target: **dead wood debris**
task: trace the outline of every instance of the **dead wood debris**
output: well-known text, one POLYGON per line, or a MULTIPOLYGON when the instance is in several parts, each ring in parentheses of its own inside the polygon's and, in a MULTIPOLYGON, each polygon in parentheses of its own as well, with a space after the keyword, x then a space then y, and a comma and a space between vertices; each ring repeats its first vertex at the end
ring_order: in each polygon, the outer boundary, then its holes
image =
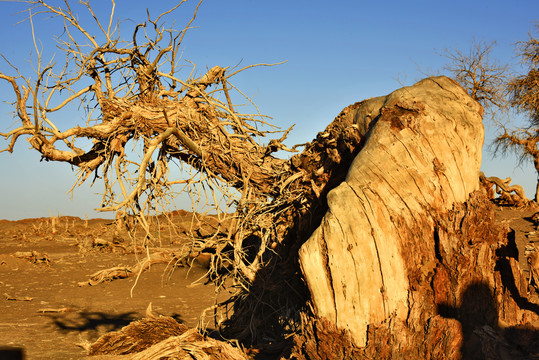
POLYGON ((10 295, 6 293, 4 293, 6 300, 15 301, 31 301, 34 299, 30 297, 15 297, 10 295))
POLYGON ((43 254, 35 251, 29 251, 27 252, 16 252, 12 255, 15 257, 24 259, 34 264, 50 264, 51 262, 47 254, 43 254))
POLYGON ((191 329, 168 316, 155 315, 151 309, 151 303, 146 312, 147 316, 141 320, 135 321, 118 331, 111 332, 102 336, 94 343, 87 347, 89 355, 118 355, 135 354, 129 359, 136 360, 154 360, 166 358, 200 360, 247 360, 247 356, 241 351, 224 342, 205 337, 195 329, 191 329))
POLYGON ((109 241, 99 238, 95 238, 92 242, 92 248, 105 252, 113 252, 113 253, 119 250, 122 252, 127 253, 128 251, 127 247, 123 245, 118 241, 109 241))
POLYGON ((117 279, 122 279, 137 275, 151 267, 151 265, 162 263, 169 263, 175 260, 175 254, 172 252, 160 251, 162 252, 155 252, 134 266, 120 266, 98 271, 92 275, 91 275, 89 280, 78 283, 78 286, 85 286, 87 285, 94 286, 104 282, 111 281, 117 279))
POLYGON ((200 335, 196 329, 191 329, 179 336, 171 337, 133 356, 131 360, 156 360, 166 358, 171 358, 185 360, 247 360, 248 358, 242 351, 225 342, 220 341, 200 335))
POLYGON ((72 312, 73 310, 72 308, 62 307, 60 308, 48 308, 38 309, 37 313, 59 313, 72 312))
POLYGON ((533 201, 529 200, 525 195, 524 190, 521 185, 510 185, 512 179, 509 177, 505 179, 501 179, 497 177, 486 177, 483 172, 480 172, 480 181, 487 192, 489 198, 498 202, 502 205, 505 205, 521 207, 526 207, 532 205, 533 201), (498 194, 499 198, 494 198, 498 194))
POLYGON ((132 270, 128 267, 115 267, 103 270, 97 272, 92 275, 89 280, 78 283, 78 286, 84 286, 88 285, 93 286, 97 285, 103 282, 126 278, 132 275, 132 270))
POLYGON ((181 335, 189 329, 171 317, 162 316, 156 317, 148 317, 133 322, 119 330, 108 333, 102 336, 89 347, 89 355, 100 355, 109 354, 120 355, 136 353, 146 349, 170 337, 181 335))

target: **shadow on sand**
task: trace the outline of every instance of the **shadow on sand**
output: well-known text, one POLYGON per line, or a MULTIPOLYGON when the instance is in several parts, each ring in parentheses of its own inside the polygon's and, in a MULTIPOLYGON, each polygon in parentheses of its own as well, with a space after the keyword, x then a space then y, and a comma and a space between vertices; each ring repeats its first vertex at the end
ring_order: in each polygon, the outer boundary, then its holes
POLYGON ((0 359, 3 360, 23 360, 24 358, 24 349, 19 347, 6 347, 0 346, 0 359))
POLYGON ((99 312, 80 312, 78 313, 71 313, 47 315, 58 329, 63 332, 76 332, 104 330, 108 332, 118 330, 136 319, 136 312, 130 312, 119 314, 110 314, 99 312))

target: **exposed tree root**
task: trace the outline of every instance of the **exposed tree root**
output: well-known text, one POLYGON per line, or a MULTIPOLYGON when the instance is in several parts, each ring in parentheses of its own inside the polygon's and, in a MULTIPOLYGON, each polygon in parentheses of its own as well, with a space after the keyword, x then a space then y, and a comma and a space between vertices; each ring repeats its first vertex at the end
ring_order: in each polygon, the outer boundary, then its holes
POLYGON ((527 198, 521 185, 516 184, 510 186, 511 178, 501 179, 497 177, 486 177, 481 171, 480 178, 481 183, 486 190, 487 194, 490 199, 495 199, 495 194, 501 195, 496 199, 500 204, 521 207, 533 206, 535 203, 527 198))

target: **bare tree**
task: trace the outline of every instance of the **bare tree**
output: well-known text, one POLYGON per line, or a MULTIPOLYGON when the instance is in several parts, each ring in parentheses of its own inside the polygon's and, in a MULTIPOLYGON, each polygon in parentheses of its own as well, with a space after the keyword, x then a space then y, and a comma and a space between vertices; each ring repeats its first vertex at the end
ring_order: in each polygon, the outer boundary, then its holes
MULTIPOLYGON (((65 162, 78 169, 76 185, 85 181, 102 179, 105 189, 100 210, 133 215, 144 228, 147 240, 153 240, 146 216, 173 208, 174 196, 183 191, 192 195, 194 203, 212 204, 220 221, 215 233, 197 244, 215 249, 211 268, 213 277, 219 285, 229 275, 235 279, 236 299, 245 300, 245 293, 257 279, 267 276, 284 286, 264 290, 267 298, 280 304, 270 312, 263 309, 260 298, 230 303, 245 310, 234 313, 250 313, 262 323, 276 324, 271 336, 276 336, 286 326, 282 319, 290 318, 290 294, 296 294, 303 304, 306 295, 300 278, 294 278, 289 274, 298 273, 297 252, 285 250, 299 246, 294 240, 306 237, 328 208, 323 199, 331 187, 343 179, 362 139, 356 127, 352 127, 349 114, 358 104, 349 107, 312 143, 304 144, 304 151, 287 160, 272 156, 279 150, 295 151, 282 144, 290 129, 263 143, 263 139, 277 131, 253 105, 253 113, 242 114, 233 101, 244 94, 230 83, 234 75, 255 65, 237 69, 215 66, 198 76, 194 64, 180 58, 182 41, 195 19, 200 0, 192 17, 182 31, 166 28, 163 21, 187 0, 182 0, 168 11, 134 26, 128 38, 120 36, 120 30, 126 31, 115 18, 115 4, 113 0, 110 15, 102 22, 88 2, 82 0, 76 9, 67 1, 57 8, 42 0, 30 0, 30 25, 43 15, 62 20, 66 29, 57 41, 64 63, 46 62, 36 44, 37 60, 34 77, 21 74, 17 68, 4 58, 11 72, 1 71, 0 77, 11 86, 14 95, 13 108, 19 126, 3 135, 9 143, 3 151, 12 152, 16 142, 25 137, 44 160, 65 162), (87 111, 86 122, 63 129, 55 124, 54 116, 74 103, 87 111), (79 19, 79 12, 90 14, 99 33, 91 33, 79 19), (182 170, 181 178, 171 178, 170 169, 175 166, 182 170), (193 69, 181 77, 185 63, 193 69)), ((261 330, 251 324, 243 325, 240 320, 236 328, 246 337, 261 330)))
MULTIPOLYGON (((529 39, 518 43, 518 53, 524 66, 528 68, 527 74, 513 77, 508 83, 508 90, 510 94, 510 102, 513 107, 529 116, 530 125, 537 127, 539 124, 539 40, 529 33, 529 39)), ((535 26, 536 31, 539 31, 539 25, 535 26)))
MULTIPOLYGON (((502 134, 498 135, 493 144, 493 153, 504 155, 508 150, 520 155, 520 163, 530 158, 534 163, 536 169, 539 173, 539 152, 537 148, 537 129, 533 128, 539 123, 537 108, 537 90, 533 88, 537 82, 537 65, 539 61, 537 54, 537 40, 530 36, 530 40, 519 44, 520 53, 524 63, 531 68, 527 75, 514 76, 510 73, 508 65, 502 65, 492 59, 491 54, 496 43, 474 42, 470 50, 466 53, 459 50, 445 51, 443 55, 448 58, 451 62, 443 68, 449 71, 457 82, 466 89, 470 96, 482 104, 489 118, 501 129, 502 134), (506 113, 511 106, 530 115, 530 126, 524 129, 508 130, 499 117, 506 113)), ((539 181, 534 201, 539 201, 539 181)))
MULTIPOLYGON (((65 8, 56 8, 42 1, 29 1, 34 7, 30 20, 41 14, 50 14, 62 17, 66 24, 66 30, 58 45, 66 60, 65 64, 45 63, 37 46, 36 81, 19 74, 11 76, 1 72, 0 77, 12 86, 16 99, 14 104, 21 126, 3 135, 10 139, 10 144, 4 151, 12 151, 15 143, 21 135, 30 135, 29 143, 47 160, 66 162, 80 169, 78 182, 85 181, 94 171, 104 178, 105 183, 110 185, 114 176, 121 190, 119 195, 114 194, 112 186, 107 186, 101 211, 113 211, 140 203, 142 193, 166 189, 171 183, 167 178, 169 160, 180 159, 199 172, 215 166, 214 171, 209 175, 213 178, 220 176, 236 185, 249 181, 260 194, 272 194, 266 179, 283 170, 280 162, 264 161, 251 170, 243 168, 265 157, 272 159, 271 152, 279 148, 280 142, 276 139, 271 147, 258 145, 256 140, 268 133, 257 129, 258 125, 265 124, 264 116, 239 114, 230 101, 228 79, 239 72, 217 66, 210 69, 204 75, 195 77, 193 72, 185 79, 177 78, 180 44, 194 17, 181 32, 163 28, 161 19, 182 4, 185 0, 167 12, 134 27, 132 41, 127 42, 120 38, 118 24, 114 24, 114 1, 109 22, 102 24, 87 2, 83 2, 102 32, 100 42, 83 27, 67 2, 65 8), (89 110, 86 123, 61 131, 54 123, 50 116, 78 100, 89 110), (134 163, 126 160, 125 144, 138 141, 143 142, 144 156, 135 168, 138 175, 133 177, 127 168, 134 163), (96 140, 89 151, 77 146, 77 139, 90 138, 96 140), (204 132, 212 135, 203 142, 197 141, 204 132), (245 141, 253 145, 247 152, 243 150, 245 141), (216 147, 226 147, 228 151, 217 151, 216 147), (130 192, 125 184, 134 185, 130 192)), ((192 175, 186 182, 195 180, 192 175)))
POLYGON ((490 116, 494 116, 498 112, 507 108, 507 99, 505 89, 509 76, 509 69, 508 65, 499 63, 492 58, 492 52, 496 44, 495 42, 489 43, 474 40, 470 49, 466 52, 458 49, 452 50, 447 49, 441 54, 450 61, 443 69, 449 72, 452 78, 465 88, 472 98, 478 101, 485 109, 490 116))
POLYGON ((14 76, 2 71, 0 75, 13 89, 15 115, 20 121, 18 127, 3 135, 10 143, 4 151, 11 151, 21 136, 27 136, 30 144, 45 160, 66 162, 78 168, 77 184, 93 178, 101 178, 106 186, 100 210, 135 214, 151 237, 145 215, 167 209, 177 193, 186 191, 195 196, 207 190, 207 198, 215 204, 214 209, 225 217, 238 197, 229 191, 230 186, 245 190, 245 197, 260 198, 274 195, 283 184, 288 170, 284 161, 273 157, 271 153, 283 147, 278 138, 266 146, 258 141, 269 133, 259 129, 267 124, 263 115, 240 114, 232 103, 234 87, 228 80, 240 71, 216 66, 199 75, 193 69, 182 79, 179 71, 185 61, 180 58, 181 44, 197 13, 199 1, 193 16, 182 31, 164 28, 162 21, 187 0, 182 0, 168 11, 133 27, 130 41, 120 37, 120 24, 115 18, 115 4, 113 0, 109 18, 102 22, 87 1, 82 1, 76 10, 66 1, 63 7, 56 7, 42 0, 30 2, 30 24, 41 15, 59 16, 65 24, 65 33, 58 39, 58 47, 63 54, 64 63, 45 62, 36 44, 37 61, 35 78, 20 74, 16 66, 11 66, 14 76), (62 129, 55 124, 54 115, 77 101, 87 110, 86 124, 73 124, 70 128, 62 129), (94 20, 100 34, 91 34, 79 20, 78 11, 86 11, 94 20), (170 178, 170 167, 178 160, 183 171, 179 179, 170 178), (224 194, 226 199, 224 204, 213 198, 215 193, 224 194), (84 149, 86 139, 93 140, 90 149, 84 149))
POLYGON ((495 153, 506 153, 507 151, 511 151, 520 156, 520 161, 521 163, 527 160, 532 160, 535 168, 538 174, 538 179, 535 196, 534 198, 535 202, 539 202, 539 150, 536 145, 539 141, 539 134, 536 129, 524 129, 510 130, 504 129, 504 133, 497 136, 494 143, 495 145, 495 153))
MULTIPOLYGON (((509 102, 512 107, 527 116, 527 124, 522 128, 511 130, 507 130, 504 126, 503 131, 495 140, 496 148, 498 152, 512 151, 520 156, 521 161, 528 159, 533 160, 535 168, 538 173, 538 179, 535 197, 535 201, 539 203, 539 150, 536 145, 539 141, 539 41, 530 32, 528 41, 518 42, 518 53, 522 60, 522 64, 528 68, 527 74, 516 76, 509 80, 507 86, 507 91, 509 94, 509 102)), ((536 25, 536 30, 539 30, 539 25, 536 25)))

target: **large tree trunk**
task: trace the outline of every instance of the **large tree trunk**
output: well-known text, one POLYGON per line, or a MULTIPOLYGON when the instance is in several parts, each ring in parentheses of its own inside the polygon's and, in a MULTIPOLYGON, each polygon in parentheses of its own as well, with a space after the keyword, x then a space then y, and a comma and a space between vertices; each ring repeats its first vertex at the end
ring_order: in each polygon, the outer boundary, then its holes
MULTIPOLYGON (((373 99, 362 104, 356 111, 357 126, 367 131, 364 146, 354 160, 345 180, 327 195, 329 208, 320 225, 299 251, 299 260, 310 293, 315 315, 336 326, 335 338, 347 332, 355 349, 348 358, 366 357, 383 358, 488 358, 488 336, 481 337, 481 331, 502 336, 501 324, 512 327, 537 321, 537 309, 525 300, 520 269, 508 248, 507 229, 497 228, 493 221, 493 211, 484 193, 478 190, 479 172, 484 134, 481 106, 470 98, 460 86, 448 78, 440 77, 424 80, 411 87, 400 89, 385 97, 373 99)), ((297 340, 296 358, 317 358, 314 353, 327 352, 327 358, 343 357, 343 353, 333 349, 343 342, 335 341, 308 347, 309 339, 297 340)), ((311 334, 316 334, 317 325, 311 325, 311 334)), ((498 355, 504 350, 492 345, 498 355)))

